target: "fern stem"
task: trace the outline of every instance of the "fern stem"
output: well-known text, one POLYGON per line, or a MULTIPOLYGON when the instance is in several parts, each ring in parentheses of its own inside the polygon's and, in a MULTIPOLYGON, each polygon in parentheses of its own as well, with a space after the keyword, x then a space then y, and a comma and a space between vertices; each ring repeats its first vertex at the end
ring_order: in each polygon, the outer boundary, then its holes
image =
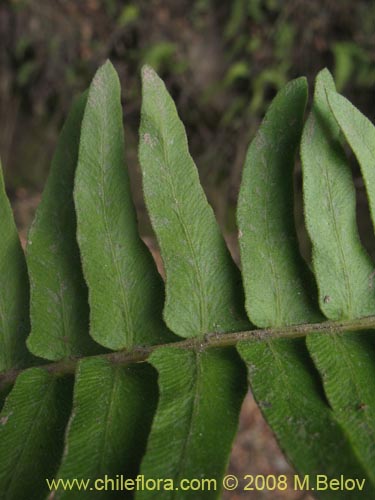
MULTIPOLYGON (((315 334, 330 334, 361 331, 375 329, 375 316, 369 316, 358 319, 339 321, 328 321, 319 323, 294 325, 277 328, 269 328, 219 334, 220 333, 207 333, 203 339, 191 338, 173 343, 148 346, 137 346, 130 350, 113 352, 89 357, 103 358, 117 365, 124 365, 134 363, 145 362, 154 351, 162 347, 173 347, 177 349, 194 350, 202 351, 209 348, 234 346, 240 341, 250 341, 259 342, 278 339, 293 339, 315 334)), ((77 357, 36 366, 50 373, 60 376, 74 374, 78 362, 83 358, 77 357)), ((0 374, 0 391, 4 390, 15 382, 16 378, 24 369, 14 369, 0 374)))

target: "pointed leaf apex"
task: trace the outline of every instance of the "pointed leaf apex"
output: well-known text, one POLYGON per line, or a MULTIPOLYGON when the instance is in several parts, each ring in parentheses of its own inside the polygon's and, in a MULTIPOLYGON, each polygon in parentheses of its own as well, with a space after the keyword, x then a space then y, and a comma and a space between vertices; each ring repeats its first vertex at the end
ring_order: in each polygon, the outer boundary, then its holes
POLYGON ((320 71, 317 75, 316 79, 316 83, 321 82, 323 83, 325 87, 331 88, 335 91, 335 83, 332 75, 328 68, 324 68, 324 69, 320 71))
POLYGON ((322 76, 330 78, 333 78, 331 73, 327 67, 326 67, 319 71, 320 72, 316 75, 319 76, 317 77, 322 76))
POLYGON ((161 79, 160 78, 156 72, 152 67, 148 65, 144 65, 142 68, 141 72, 142 76, 142 82, 143 84, 152 83, 157 81, 161 79))
POLYGON ((99 70, 102 69, 106 68, 109 69, 113 69, 113 70, 115 69, 111 61, 109 60, 111 59, 106 59, 106 61, 100 66, 99 70))
POLYGON ((105 63, 101 66, 100 66, 96 72, 92 81, 92 85, 93 84, 99 80, 103 78, 107 78, 116 77, 118 80, 118 75, 116 70, 115 68, 109 59, 107 59, 105 63))

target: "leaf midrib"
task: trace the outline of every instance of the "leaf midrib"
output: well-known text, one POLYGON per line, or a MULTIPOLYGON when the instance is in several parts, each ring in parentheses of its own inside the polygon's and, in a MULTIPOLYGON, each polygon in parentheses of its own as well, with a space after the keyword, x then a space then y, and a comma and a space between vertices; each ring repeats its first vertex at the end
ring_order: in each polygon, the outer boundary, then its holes
MULTIPOLYGON (((265 224, 266 228, 266 234, 265 236, 267 244, 266 244, 268 256, 270 264, 274 287, 273 294, 275 298, 276 312, 276 324, 278 327, 281 323, 281 307, 280 298, 281 296, 279 279, 275 267, 273 257, 270 249, 274 247, 270 243, 269 212, 268 203, 270 194, 267 190, 267 195, 264 199, 265 224)), ((269 169, 266 161, 263 157, 262 161, 266 171, 266 175, 268 186, 269 184, 270 174, 269 169)))
POLYGON ((61 305, 61 311, 63 330, 63 336, 61 339, 65 353, 65 357, 69 356, 70 352, 69 348, 70 336, 69 331, 67 327, 68 320, 66 312, 66 309, 64 295, 62 287, 62 283, 63 283, 61 279, 60 272, 58 272, 59 292, 60 301, 61 305), (67 340, 69 341, 65 341, 65 338, 69 339, 67 340))
POLYGON ((127 333, 126 337, 127 341, 127 348, 131 348, 133 346, 134 334, 132 320, 129 306, 125 289, 124 288, 124 282, 121 278, 121 273, 114 249, 111 233, 109 229, 106 206, 106 195, 104 169, 104 134, 108 129, 107 125, 108 121, 107 110, 108 109, 107 102, 107 93, 104 97, 105 104, 104 107, 103 120, 106 126, 102 128, 102 121, 100 121, 101 126, 100 143, 100 155, 99 160, 101 181, 102 193, 102 197, 100 197, 100 201, 102 208, 105 230, 110 247, 110 249, 117 276, 117 280, 120 290, 125 314, 121 314, 126 323, 127 333))
MULTIPOLYGON (((359 403, 367 404, 360 397, 361 389, 357 381, 357 377, 355 375, 356 370, 347 352, 347 350, 340 341, 338 335, 334 334, 332 338, 336 346, 336 350, 340 350, 342 358, 345 360, 345 364, 348 368, 350 373, 350 379, 352 382, 359 403)), ((374 421, 369 418, 368 411, 367 413, 365 409, 359 414, 365 418, 361 419, 367 423, 367 429, 374 438, 372 442, 375 442, 375 432, 374 421)), ((360 456, 361 463, 364 458, 360 456)), ((366 464, 367 463, 363 463, 364 466, 367 470, 366 464)), ((369 472, 369 476, 372 476, 371 472, 369 472)))
MULTIPOLYGON (((282 362, 280 358, 281 358, 279 354, 275 348, 272 340, 266 342, 266 344, 270 350, 277 366, 278 366, 281 377, 283 381, 284 389, 289 387, 289 379, 287 371, 285 370, 285 366, 282 362)), ((294 415, 294 409, 292 406, 291 401, 296 400, 295 395, 291 395, 290 391, 285 391, 285 396, 286 396, 285 400, 288 406, 292 413, 290 414, 294 415)))
POLYGON ((54 385, 55 381, 52 377, 48 382, 48 386, 46 389, 43 397, 36 414, 31 423, 29 432, 27 434, 26 440, 24 441, 24 445, 18 454, 16 460, 15 459, 16 464, 12 470, 12 474, 5 489, 5 499, 16 478, 18 479, 17 471, 20 465, 22 457, 24 454, 30 440, 32 436, 34 429, 38 422, 41 413, 44 408, 44 403, 51 391, 54 385))
MULTIPOLYGON (((185 464, 186 464, 187 456, 186 450, 189 450, 189 446, 192 438, 194 434, 193 432, 194 422, 195 422, 199 407, 199 400, 201 384, 201 364, 200 353, 195 351, 194 354, 195 358, 194 369, 194 377, 195 381, 194 386, 194 395, 192 403, 191 410, 189 418, 189 429, 187 433, 181 450, 180 457, 175 478, 183 479, 180 477, 181 471, 186 471, 185 464)), ((176 497, 174 492, 172 498, 177 498, 178 498, 178 494, 176 497)))
POLYGON ((101 448, 101 450, 98 468, 98 476, 107 471, 103 470, 103 463, 107 455, 106 454, 108 439, 111 423, 115 399, 115 394, 117 393, 120 380, 120 367, 114 367, 114 372, 112 376, 112 386, 110 392, 110 397, 109 404, 107 408, 107 413, 105 418, 105 422, 101 448))
MULTIPOLYGON (((171 175, 169 154, 166 145, 164 120, 162 120, 160 126, 162 133, 162 146, 164 159, 169 173, 166 178, 170 186, 175 203, 176 208, 175 210, 178 220, 186 238, 192 258, 198 283, 199 293, 199 300, 200 328, 199 332, 202 336, 208 330, 207 311, 207 305, 205 299, 203 281, 200 269, 199 262, 195 249, 195 246, 193 245, 183 217, 180 211, 180 207, 176 193, 175 187, 173 181, 173 176, 171 175)), ((160 113, 164 113, 164 107, 159 108, 160 113)))
POLYGON ((346 285, 345 289, 347 290, 347 301, 348 310, 346 314, 347 319, 352 317, 352 301, 353 299, 351 283, 347 271, 347 265, 343 249, 343 245, 341 235, 338 230, 333 203, 331 185, 327 169, 322 163, 318 155, 317 161, 319 165, 321 170, 323 171, 326 182, 328 197, 329 205, 329 209, 331 214, 335 236, 338 243, 339 251, 339 257, 341 261, 342 270, 344 278, 346 285))

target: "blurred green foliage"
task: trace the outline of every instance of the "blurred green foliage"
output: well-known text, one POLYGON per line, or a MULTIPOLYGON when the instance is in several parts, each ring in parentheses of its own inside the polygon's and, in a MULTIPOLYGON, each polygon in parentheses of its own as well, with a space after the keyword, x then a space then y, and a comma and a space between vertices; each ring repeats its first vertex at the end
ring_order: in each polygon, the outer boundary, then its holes
POLYGON ((136 154, 140 104, 139 70, 142 64, 149 63, 161 74, 176 101, 181 116, 187 127, 191 150, 198 164, 203 184, 220 217, 233 212, 227 208, 234 205, 246 148, 270 100, 285 82, 299 75, 306 75, 311 81, 322 67, 327 66, 333 71, 339 88, 370 117, 374 117, 375 49, 375 3, 371 0, 317 0, 311 3, 304 0, 178 0, 144 0, 134 1, 104 0, 4 0, 0 5, 0 110, 4 126, 0 132, 0 149, 10 190, 25 186, 40 190, 44 183, 57 134, 72 97, 86 87, 99 64, 109 57, 119 72, 123 86, 125 122, 128 162, 132 171, 138 207, 142 207, 136 154))
POLYGON ((363 48, 352 42, 337 42, 332 47, 335 63, 334 70, 334 74, 336 85, 339 91, 342 91, 350 82, 354 82, 359 87, 367 89, 374 90, 375 74, 375 65, 372 57, 369 51, 364 50, 363 48))

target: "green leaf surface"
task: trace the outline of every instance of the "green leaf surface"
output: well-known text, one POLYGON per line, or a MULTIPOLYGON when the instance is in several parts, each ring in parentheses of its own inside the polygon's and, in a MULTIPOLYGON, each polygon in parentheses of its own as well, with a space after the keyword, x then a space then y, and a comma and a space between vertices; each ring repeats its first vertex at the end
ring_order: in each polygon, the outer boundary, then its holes
POLYGON ((305 206, 306 226, 313 244, 313 263, 319 290, 319 300, 321 309, 328 318, 333 320, 350 319, 373 314, 375 310, 375 289, 372 285, 374 266, 361 244, 356 223, 355 204, 355 191, 350 168, 340 143, 340 130, 330 110, 327 102, 326 91, 335 91, 334 83, 328 70, 323 70, 317 77, 313 108, 305 125, 301 147, 303 170, 303 182, 305 206))
MULTIPOLYGON (((142 169, 145 200, 160 247, 166 274, 166 302, 164 310, 165 321, 174 332, 183 337, 201 337, 208 332, 226 332, 248 327, 243 308, 243 295, 239 273, 231 258, 199 181, 198 172, 189 153, 184 127, 178 116, 175 106, 162 81, 150 67, 144 67, 143 72, 143 95, 140 134, 140 160, 142 169)), ((218 480, 224 471, 237 423, 240 406, 245 390, 245 376, 243 364, 234 350, 219 350, 184 352, 164 347, 151 356, 150 361, 159 373, 160 399, 141 470, 146 477, 161 477, 173 479, 178 489, 180 479, 205 477, 218 480)), ((185 492, 181 490, 163 491, 163 498, 196 498, 196 491, 185 492)), ((217 491, 199 491, 200 498, 217 498, 220 485, 217 491)), ((155 498, 156 492, 138 492, 138 498, 155 498)))
POLYGON ((182 337, 190 337, 201 336, 208 332, 225 332, 248 327, 242 307, 243 298, 239 272, 232 261, 215 219, 213 212, 207 201, 200 183, 197 170, 188 150, 187 140, 184 127, 178 116, 175 106, 162 81, 150 67, 145 67, 142 72, 143 90, 139 153, 143 176, 143 184, 146 203, 160 247, 166 274, 166 301, 164 309, 164 318, 170 329, 182 337))
MULTIPOLYGON (((313 264, 318 284, 321 309, 329 319, 350 319, 375 314, 374 289, 372 285, 373 265, 360 243, 356 225, 355 194, 350 169, 339 141, 340 130, 327 102, 327 92, 335 90, 332 78, 328 71, 324 70, 317 77, 313 108, 304 129, 302 141, 302 155, 306 224, 313 246, 313 264)), ((345 430, 360 461, 371 479, 375 483, 375 359, 373 334, 369 332, 361 335, 346 333, 341 335, 335 334, 329 336, 315 335, 307 338, 307 345, 322 376, 325 390, 336 417, 345 430)))
MULTIPOLYGON (((307 96, 307 87, 305 79, 297 79, 285 86, 274 99, 261 126, 249 148, 243 172, 237 212, 241 257, 246 298, 246 308, 251 321, 259 327, 277 327, 318 321, 322 319, 312 292, 311 277, 300 255, 295 230, 293 207, 293 175, 295 155, 302 132, 303 118, 307 96)), ((264 342, 240 342, 237 349, 248 366, 249 379, 255 398, 277 437, 282 448, 300 473, 312 475, 323 474, 334 476, 344 473, 365 476, 364 472, 357 463, 341 429, 334 418, 322 394, 319 379, 310 359, 303 339, 295 340, 276 340, 264 342)), ((322 495, 332 499, 335 495, 330 491, 322 495)), ((344 498, 353 498, 351 493, 344 498)))
POLYGON ((41 369, 33 368, 20 374, 12 391, 8 396, 0 417, 0 497, 4 500, 39 500, 45 496, 48 491, 46 479, 53 477, 58 465, 62 452, 65 427, 71 407, 72 377, 56 377, 41 369))
MULTIPOLYGON (((375 474, 374 469, 375 457, 375 357, 374 336, 373 332, 365 332, 360 335, 353 333, 338 334, 331 336, 313 335, 307 339, 308 347, 316 365, 322 376, 326 393, 335 415, 349 438, 359 461, 372 483, 372 489, 375 484, 375 474)), ((365 497, 371 499, 375 498, 375 489, 372 495, 365 497)))
POLYGON ((337 93, 331 91, 327 93, 329 105, 333 114, 353 151, 357 158, 360 165, 368 196, 371 214, 374 225, 375 223, 375 129, 374 125, 355 107, 344 97, 337 93))
MULTIPOLYGON (((355 456, 346 436, 326 403, 319 380, 307 352, 304 339, 292 340, 279 339, 264 344, 255 342, 240 342, 237 348, 248 367, 250 384, 261 410, 276 436, 281 448, 300 474, 310 476, 311 486, 314 486, 317 474, 324 474, 335 479, 342 474, 346 477, 354 477, 365 480, 366 487, 359 498, 374 499, 375 490, 368 479, 368 475, 355 456)), ((318 498, 333 499, 358 499, 358 491, 338 491, 328 490, 319 492, 318 498)), ((337 382, 342 374, 339 358, 327 352, 328 359, 334 359, 338 369, 337 373, 336 390, 339 385, 337 382)), ((351 396, 341 390, 340 396, 344 403, 351 396)))
POLYGON ((141 469, 146 478, 173 478, 175 491, 138 491, 136 499, 157 498, 182 500, 199 498, 204 499, 220 498, 221 478, 224 473, 233 438, 236 431, 238 415, 246 389, 245 368, 234 349, 212 349, 200 352, 178 350, 171 347, 158 349, 151 357, 150 362, 159 372, 160 399, 141 469), (217 479, 217 490, 183 491, 180 487, 180 479, 201 479, 199 478, 217 479))
POLYGON ((27 365, 31 358, 26 348, 25 338, 29 332, 29 284, 24 254, 20 243, 11 208, 5 190, 2 167, 0 162, 0 216, 1 226, 0 249, 0 372, 27 365))
POLYGON ((301 137, 304 113, 307 97, 307 84, 304 77, 291 82, 282 89, 272 103, 260 128, 249 148, 244 167, 237 211, 243 280, 246 298, 246 309, 251 321, 259 327, 273 327, 317 321, 321 318, 312 298, 312 293, 306 285, 311 279, 299 253, 293 213, 293 177, 295 154, 301 137))
MULTIPOLYGON (((157 400, 156 371, 146 363, 126 367, 116 366, 103 359, 88 359, 80 362, 77 372, 74 393, 73 409, 66 440, 66 445, 62 463, 57 475, 61 479, 88 478, 95 479, 109 477, 115 480, 117 473, 127 478, 135 477, 138 472, 140 461, 145 450, 146 442, 157 400)), ((70 492, 60 489, 53 498, 92 498, 92 491, 70 492)), ((101 498, 124 498, 124 491, 115 492, 109 489, 101 493, 101 498)))
POLYGON ((120 85, 112 63, 108 62, 97 71, 90 88, 82 125, 80 146, 74 193, 78 224, 78 240, 82 258, 84 274, 89 288, 90 318, 90 333, 98 343, 112 349, 130 348, 135 345, 166 342, 170 337, 161 319, 163 296, 162 280, 158 274, 150 253, 138 235, 135 210, 131 198, 129 180, 125 166, 120 85))
POLYGON ((87 98, 86 94, 75 102, 62 130, 45 189, 29 234, 27 249, 27 261, 30 280, 31 296, 30 304, 31 312, 31 332, 27 344, 31 352, 38 356, 51 360, 57 360, 71 356, 93 353, 94 344, 88 333, 89 310, 88 306, 87 291, 82 272, 78 245, 76 241, 76 219, 73 198, 74 176, 77 162, 81 122, 87 98))

